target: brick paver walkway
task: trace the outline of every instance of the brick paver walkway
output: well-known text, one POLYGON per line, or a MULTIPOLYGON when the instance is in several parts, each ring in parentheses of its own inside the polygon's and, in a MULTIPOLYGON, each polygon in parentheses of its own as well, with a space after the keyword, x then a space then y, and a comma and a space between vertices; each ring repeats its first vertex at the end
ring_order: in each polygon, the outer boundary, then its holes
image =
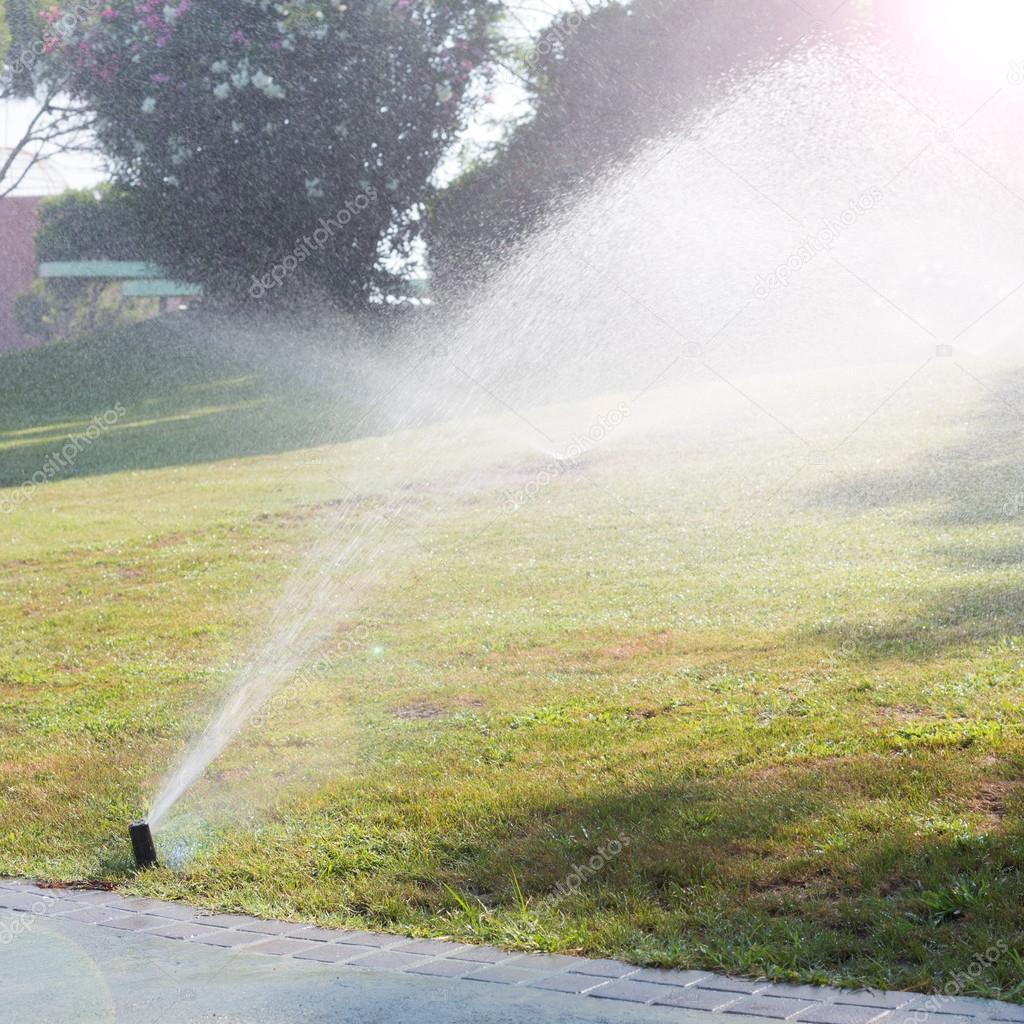
POLYGON ((811 1024, 1024 1024, 1024 1006, 968 997, 930 996, 903 992, 847 990, 736 979, 707 972, 640 968, 618 961, 558 955, 515 953, 496 948, 364 931, 335 930, 233 914, 215 914, 181 904, 94 890, 40 888, 25 881, 1 880, 0 908, 43 918, 55 918, 202 945, 232 949, 256 956, 288 957, 352 968, 459 979, 468 983, 526 987, 560 994, 558 998, 607 1000, 727 1015, 807 1022, 811 1024))

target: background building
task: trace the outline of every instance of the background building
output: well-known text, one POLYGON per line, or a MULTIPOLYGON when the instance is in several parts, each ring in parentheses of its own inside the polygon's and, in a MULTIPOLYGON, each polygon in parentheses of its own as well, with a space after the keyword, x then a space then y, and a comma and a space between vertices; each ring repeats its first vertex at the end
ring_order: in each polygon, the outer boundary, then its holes
MULTIPOLYGON (((37 222, 36 211, 42 198, 60 193, 69 188, 84 188, 103 180, 102 169, 95 159, 84 153, 65 153, 42 160, 29 169, 24 179, 12 194, 0 199, 0 353, 37 344, 39 340, 20 334, 14 318, 14 303, 17 297, 28 289, 36 275, 34 240, 37 222)), ((30 101, 5 101, 0 104, 0 165, 4 161, 11 148, 22 135, 35 107, 30 101)), ((24 162, 13 167, 13 179, 24 169, 24 162)))

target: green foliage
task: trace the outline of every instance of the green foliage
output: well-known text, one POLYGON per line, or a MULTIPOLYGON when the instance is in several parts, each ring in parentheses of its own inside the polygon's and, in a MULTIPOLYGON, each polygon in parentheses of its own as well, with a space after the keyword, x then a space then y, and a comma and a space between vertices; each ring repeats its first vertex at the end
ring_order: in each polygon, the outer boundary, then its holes
POLYGON ((103 259, 135 260, 144 258, 143 234, 129 195, 107 185, 96 189, 70 190, 41 202, 39 209, 39 226, 35 240, 37 257, 40 262, 103 259))
POLYGON ((16 298, 14 306, 15 319, 21 332, 49 343, 108 330, 154 315, 158 309, 157 301, 152 299, 122 299, 119 283, 84 279, 48 279, 35 281, 29 290, 16 298))
POLYGON ((19 328, 23 333, 48 343, 69 338, 75 330, 86 326, 86 320, 95 309, 106 283, 84 280, 36 280, 29 290, 16 298, 14 306, 15 318, 19 328))
MULTIPOLYGON (((101 259, 137 260, 145 257, 135 210, 128 195, 109 186, 102 186, 96 189, 70 190, 41 202, 38 213, 39 223, 35 241, 38 262, 101 259)), ((85 279, 47 279, 34 282, 30 290, 15 300, 15 317, 22 332, 48 342, 62 340, 132 322, 155 313, 158 307, 156 300, 146 299, 123 300, 117 283, 85 279)))
POLYGON ((71 34, 53 64, 54 73, 70 73, 73 93, 98 113, 98 139, 146 226, 146 255, 178 278, 205 284, 208 293, 231 299, 268 296, 287 299, 310 291, 356 307, 394 287, 393 259, 408 254, 417 234, 417 213, 431 194, 430 180, 441 157, 464 124, 472 72, 488 58, 496 0, 400 0, 392 6, 372 0, 298 0, 285 7, 249 0, 176 4, 112 0, 105 14, 71 34))
POLYGON ((713 97, 744 64, 769 58, 815 30, 805 11, 788 0, 635 0, 630 4, 613 2, 592 9, 584 16, 574 12, 557 19, 518 60, 518 70, 531 96, 534 115, 511 132, 490 159, 473 168, 442 193, 432 208, 426 231, 437 286, 458 289, 478 282, 573 196, 649 140, 685 124, 699 105, 713 97))
POLYGON ((16 297, 14 305, 14 315, 19 330, 25 334, 47 341, 51 341, 54 335, 53 318, 53 305, 48 295, 44 293, 43 282, 38 281, 33 283, 29 291, 16 297))
POLYGON ((962 877, 954 880, 948 887, 936 891, 930 890, 922 891, 919 898, 927 913, 930 923, 937 926, 962 917, 972 909, 990 898, 991 894, 987 880, 962 877))
POLYGON ((6 4, 6 0, 0 0, 0 67, 4 66, 8 57, 11 41, 11 34, 7 17, 6 4))
POLYGON ((26 96, 32 93, 38 74, 44 69, 40 58, 45 48, 45 35, 38 13, 45 4, 42 0, 0 0, 0 60, 2 91, 8 94, 26 96))

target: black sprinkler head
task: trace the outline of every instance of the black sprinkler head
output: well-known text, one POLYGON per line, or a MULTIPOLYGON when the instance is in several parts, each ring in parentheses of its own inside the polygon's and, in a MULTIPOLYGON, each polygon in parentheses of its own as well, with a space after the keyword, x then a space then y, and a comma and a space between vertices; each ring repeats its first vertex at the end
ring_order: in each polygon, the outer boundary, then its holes
POLYGON ((132 844, 134 856, 137 864, 140 869, 156 866, 157 858, 155 847, 150 828, 149 823, 145 821, 140 821, 129 825, 129 832, 132 844))

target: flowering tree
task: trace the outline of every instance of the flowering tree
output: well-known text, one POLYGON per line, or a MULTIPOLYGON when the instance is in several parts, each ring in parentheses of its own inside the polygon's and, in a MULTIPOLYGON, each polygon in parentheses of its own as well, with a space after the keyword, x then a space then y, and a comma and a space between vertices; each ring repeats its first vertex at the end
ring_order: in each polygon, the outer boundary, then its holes
MULTIPOLYGON (((228 297, 293 297, 314 291, 355 307, 394 288, 395 257, 408 254, 438 161, 463 124, 471 76, 489 58, 498 0, 282 0, 104 0, 94 16, 57 41, 50 58, 54 73, 68 76, 72 92, 96 113, 98 140, 146 227, 146 254, 176 276, 204 284, 211 293, 228 297)), ((45 16, 57 23, 66 13, 54 8, 45 16)))

